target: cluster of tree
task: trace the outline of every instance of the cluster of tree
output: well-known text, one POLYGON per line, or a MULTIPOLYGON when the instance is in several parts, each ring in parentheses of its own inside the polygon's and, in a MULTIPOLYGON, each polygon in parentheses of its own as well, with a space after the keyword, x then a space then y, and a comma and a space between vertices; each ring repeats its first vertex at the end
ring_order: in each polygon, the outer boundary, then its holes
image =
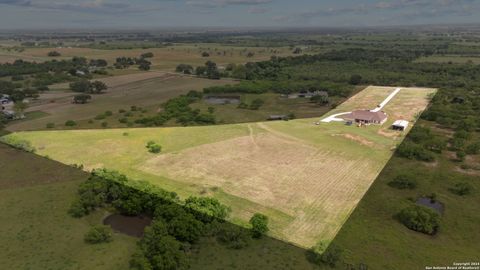
POLYGON ((70 83, 70 89, 75 92, 85 93, 92 94, 99 94, 108 89, 107 85, 103 82, 101 81, 95 81, 91 82, 91 81, 84 79, 80 79, 80 80, 70 83))
POLYGON ((354 88, 348 84, 331 82, 311 80, 306 81, 302 80, 279 80, 275 81, 265 80, 258 80, 256 81, 243 81, 237 84, 233 85, 215 86, 204 88, 204 93, 209 94, 231 93, 252 94, 259 94, 271 92, 282 94, 287 94, 305 92, 325 91, 330 96, 335 96, 346 97, 350 96, 354 88))
POLYGON ((417 181, 415 180, 413 175, 401 174, 399 175, 398 175, 392 180, 387 184, 390 186, 399 189, 415 189, 417 185, 417 181))
POLYGON ((185 74, 193 74, 194 69, 191 65, 185 64, 179 64, 176 68, 176 72, 182 73, 185 74))
POLYGON ((336 267, 341 258, 343 251, 342 249, 333 243, 329 244, 323 241, 320 241, 308 251, 307 256, 308 260, 315 264, 320 265, 327 265, 333 268, 336 267))
POLYGON ((408 228, 415 231, 421 232, 426 234, 433 235, 438 231, 440 224, 440 215, 435 211, 423 206, 418 205, 414 205, 403 209, 397 215, 398 220, 402 223, 408 228))
POLYGON ((429 128, 420 126, 415 126, 410 133, 405 142, 400 145, 396 152, 398 156, 404 157, 410 159, 415 159, 429 162, 435 159, 433 153, 441 153, 447 146, 447 141, 440 137, 433 134, 429 128))
MULTIPOLYGON (((146 182, 132 181, 118 172, 102 169, 94 170, 88 180, 80 185, 78 192, 78 197, 72 204, 68 213, 75 217, 82 217, 99 207, 110 206, 120 213, 126 215, 147 215, 153 219, 152 224, 145 229, 143 238, 139 241, 137 250, 131 259, 130 264, 131 269, 186 269, 188 265, 187 255, 190 245, 196 242, 203 236, 216 236, 220 243, 224 243, 228 248, 243 248, 248 242, 248 235, 245 230, 224 222, 230 213, 230 209, 213 198, 205 197, 191 197, 182 202, 175 193, 166 191, 146 182)), ((251 219, 252 228, 250 236, 259 237, 268 231, 268 217, 256 213, 251 219)), ((93 227, 84 238, 88 243, 97 243, 111 240, 111 233, 103 227, 93 227)))
POLYGON ((47 56, 52 57, 57 57, 62 55, 57 51, 51 51, 49 52, 48 52, 47 56))
POLYGON ((87 94, 77 94, 79 95, 75 95, 73 99, 73 103, 78 104, 84 104, 88 102, 92 98, 91 95, 87 94))
POLYGON ((116 60, 114 64, 114 67, 118 69, 124 69, 129 67, 133 65, 138 65, 139 70, 150 70, 151 65, 150 61, 146 60, 146 58, 153 57, 153 53, 146 53, 141 55, 141 56, 137 58, 125 57, 120 57, 116 58, 116 60), (148 57, 144 57, 145 54, 148 57))
POLYGON ((147 52, 140 55, 142 56, 139 57, 144 58, 153 58, 154 56, 155 55, 151 52, 147 52))
POLYGON ((114 67, 118 69, 122 69, 127 68, 135 64, 136 63, 135 58, 127 57, 119 57, 115 59, 114 67))
POLYGON ((330 101, 329 96, 327 95, 316 95, 312 97, 311 96, 310 101, 319 105, 325 105, 329 103, 330 101))
POLYGON ((87 67, 86 59, 84 62, 84 58, 79 57, 75 57, 70 60, 60 60, 62 61, 54 60, 48 61, 36 63, 37 62, 29 62, 21 60, 17 60, 12 63, 8 63, 0 64, 0 77, 10 76, 31 74, 46 73, 51 73, 56 74, 64 72, 67 72, 72 69, 79 69, 87 67))
POLYGON ((94 67, 106 67, 108 66, 108 62, 106 60, 102 59, 91 59, 89 62, 89 66, 94 67))
POLYGON ((195 69, 195 73, 197 76, 204 77, 211 79, 219 79, 221 78, 221 74, 219 70, 218 69, 217 64, 211 61, 207 61, 204 66, 199 66, 195 69))
POLYGON ((192 109, 189 105, 202 98, 203 94, 201 92, 191 91, 185 95, 170 99, 166 103, 162 105, 163 110, 154 116, 137 119, 135 123, 147 126, 160 126, 170 120, 175 119, 177 123, 179 123, 185 126, 190 125, 197 125, 214 124, 216 123, 214 115, 210 113, 203 113, 198 109, 192 109))

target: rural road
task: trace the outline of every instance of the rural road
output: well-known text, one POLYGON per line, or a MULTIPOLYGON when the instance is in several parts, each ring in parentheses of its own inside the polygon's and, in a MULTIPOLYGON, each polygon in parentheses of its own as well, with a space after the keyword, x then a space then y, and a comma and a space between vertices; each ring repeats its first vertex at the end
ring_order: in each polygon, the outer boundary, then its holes
MULTIPOLYGON (((401 88, 397 88, 384 100, 374 109, 370 110, 372 112, 377 112, 381 110, 386 105, 400 92, 401 88)), ((344 121, 344 119, 340 118, 336 118, 339 116, 351 113, 352 112, 341 112, 343 113, 338 113, 327 117, 321 120, 321 122, 323 122, 328 123, 333 121, 337 122, 344 121)))

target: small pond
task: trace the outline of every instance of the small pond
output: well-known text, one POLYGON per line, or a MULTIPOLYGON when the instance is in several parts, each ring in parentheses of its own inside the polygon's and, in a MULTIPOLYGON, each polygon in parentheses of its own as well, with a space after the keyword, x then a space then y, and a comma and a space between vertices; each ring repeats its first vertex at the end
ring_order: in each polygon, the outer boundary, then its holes
POLYGON ((142 237, 144 232, 145 227, 149 226, 152 222, 151 218, 144 216, 126 216, 118 214, 111 214, 104 219, 103 222, 104 225, 109 225, 114 231, 128 235, 136 237, 142 237))
POLYGON ((421 198, 417 199, 416 204, 428 207, 434 210, 440 214, 442 214, 444 210, 444 205, 441 203, 437 201, 433 201, 428 197, 419 197, 421 198))
POLYGON ((210 96, 205 98, 206 103, 211 104, 217 105, 232 104, 239 104, 240 102, 240 97, 238 96, 210 96))

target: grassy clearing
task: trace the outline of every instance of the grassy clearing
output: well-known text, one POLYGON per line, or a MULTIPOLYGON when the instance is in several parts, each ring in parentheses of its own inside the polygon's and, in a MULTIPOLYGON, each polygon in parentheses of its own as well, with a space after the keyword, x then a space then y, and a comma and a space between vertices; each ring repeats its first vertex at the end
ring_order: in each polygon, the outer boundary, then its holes
POLYGON ((369 269, 419 269, 429 265, 440 265, 451 266, 453 262, 470 261, 478 258, 480 235, 477 228, 480 221, 478 210, 480 206, 480 184, 478 176, 457 172, 455 168, 456 164, 451 162, 449 158, 442 155, 435 164, 426 164, 395 157, 388 164, 359 204, 349 219, 344 225, 333 242, 345 248, 345 261, 357 265, 361 263, 368 265, 369 269), (403 208, 413 203, 408 199, 414 199, 432 193, 437 194, 437 200, 445 205, 445 211, 442 217, 441 228, 437 236, 429 236, 409 230, 391 217, 403 208), (397 190, 387 185, 397 175, 406 172, 417 175, 418 187, 414 190, 397 190), (469 182, 477 191, 473 195, 462 197, 453 194, 448 190, 458 182, 469 182))
MULTIPOLYGON (((282 97, 278 94, 274 93, 267 93, 265 94, 247 94, 241 95, 241 101, 247 104, 251 104, 252 101, 256 99, 262 99, 265 103, 257 110, 239 109, 237 104, 213 105, 204 101, 195 103, 190 106, 193 108, 197 108, 203 111, 207 111, 210 106, 215 109, 215 114, 219 123, 235 123, 258 122, 267 120, 270 115, 287 115, 292 112, 296 118, 308 118, 321 116, 331 109, 330 105, 321 106, 313 103, 308 99, 303 98, 289 99, 282 97)), ((331 104, 340 103, 344 99, 336 97, 331 97, 331 104)))
MULTIPOLYGON (((232 206, 234 222, 244 224, 253 213, 260 211, 270 216, 272 223, 272 236, 305 247, 310 247, 320 240, 331 240, 392 155, 392 149, 403 139, 404 134, 387 131, 387 126, 371 126, 362 128, 336 123, 312 124, 319 119, 299 119, 301 120, 201 127, 95 130, 22 132, 9 135, 30 141, 41 155, 47 155, 66 164, 83 164, 86 169, 105 167, 118 170, 134 178, 147 180, 185 196, 193 194, 209 194, 232 206), (154 155, 146 152, 145 143, 152 139, 163 147, 162 155, 154 155)), ((399 102, 386 105, 385 110, 394 116, 396 111, 408 120, 415 121, 415 113, 424 109, 428 102, 427 96, 435 90, 429 89, 407 89, 398 93, 399 102)), ((336 109, 342 111, 353 108, 373 107, 384 99, 393 88, 369 87, 336 109)))
POLYGON ((96 246, 92 246, 84 243, 83 237, 91 225, 100 223, 105 214, 99 211, 84 219, 74 219, 67 214, 68 208, 76 193, 79 182, 86 180, 86 174, 67 166, 38 156, 13 149, 0 143, 0 169, 2 173, 0 177, 0 210, 2 214, 0 225, 0 244, 3 248, 0 254, 0 263, 4 269, 128 269, 128 258, 135 248, 135 238, 115 234, 113 242, 96 246))

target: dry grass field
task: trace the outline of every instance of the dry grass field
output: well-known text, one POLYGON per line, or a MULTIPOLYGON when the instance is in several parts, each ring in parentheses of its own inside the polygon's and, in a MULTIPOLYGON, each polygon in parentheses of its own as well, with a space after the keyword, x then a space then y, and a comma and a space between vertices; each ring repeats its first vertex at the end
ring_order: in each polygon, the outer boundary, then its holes
POLYGON ((156 71, 147 72, 116 76, 112 77, 107 77, 100 80, 105 82, 110 88, 104 93, 99 95, 93 95, 91 101, 86 104, 72 104, 73 95, 78 94, 68 90, 68 84, 62 84, 54 85, 51 91, 41 94, 39 99, 32 101, 29 105, 27 112, 44 112, 46 116, 39 118, 12 122, 7 128, 12 131, 45 129, 47 123, 54 123, 58 129, 68 120, 82 121, 86 122, 99 114, 103 113, 108 110, 115 112, 121 109, 128 109, 132 106, 147 107, 153 112, 164 102, 173 97, 186 93, 191 90, 201 90, 206 87, 231 83, 231 81, 226 79, 222 80, 212 80, 197 78, 171 73, 156 71))
MULTIPOLYGON (((434 89, 405 88, 383 109, 391 116, 388 122, 382 126, 355 127, 333 122, 314 124, 319 119, 302 119, 290 121, 264 122, 217 126, 97 130, 19 132, 6 136, 11 140, 28 140, 35 146, 38 154, 44 155, 67 164, 82 164, 88 169, 103 167, 118 170, 136 179, 143 179, 177 192, 182 196, 195 195, 211 195, 232 207, 232 221, 239 224, 245 224, 254 212, 261 212, 269 216, 271 221, 271 236, 308 248, 319 241, 331 241, 392 155, 392 149, 401 142, 406 133, 388 131, 388 127, 395 117, 415 121, 415 116, 425 108, 434 89), (164 147, 160 155, 149 154, 144 146, 150 139, 157 142, 164 147)), ((357 109, 374 108, 395 88, 369 87, 341 105, 331 113, 357 109)))
POLYGON ((209 60, 216 62, 220 66, 232 63, 244 63, 252 61, 257 61, 268 60, 272 56, 286 56, 292 54, 292 50, 288 47, 277 47, 273 48, 257 47, 242 47, 228 46, 217 44, 203 44, 178 44, 163 48, 137 49, 122 49, 108 50, 85 48, 68 47, 56 48, 26 48, 23 52, 13 51, 9 51, 4 48, 0 48, 0 63, 12 62, 18 59, 23 59, 27 61, 35 61, 39 62, 54 59, 68 59, 75 56, 81 56, 90 59, 104 59, 108 61, 109 65, 112 65, 117 57, 139 57, 143 52, 152 52, 155 56, 148 60, 152 62, 152 69, 161 70, 173 71, 179 63, 190 64, 194 66, 202 65, 209 60), (62 54, 60 57, 48 57, 47 53, 54 50, 62 54), (208 52, 211 57, 202 57, 202 52, 208 52), (253 53, 253 56, 248 57, 248 53, 253 53))

